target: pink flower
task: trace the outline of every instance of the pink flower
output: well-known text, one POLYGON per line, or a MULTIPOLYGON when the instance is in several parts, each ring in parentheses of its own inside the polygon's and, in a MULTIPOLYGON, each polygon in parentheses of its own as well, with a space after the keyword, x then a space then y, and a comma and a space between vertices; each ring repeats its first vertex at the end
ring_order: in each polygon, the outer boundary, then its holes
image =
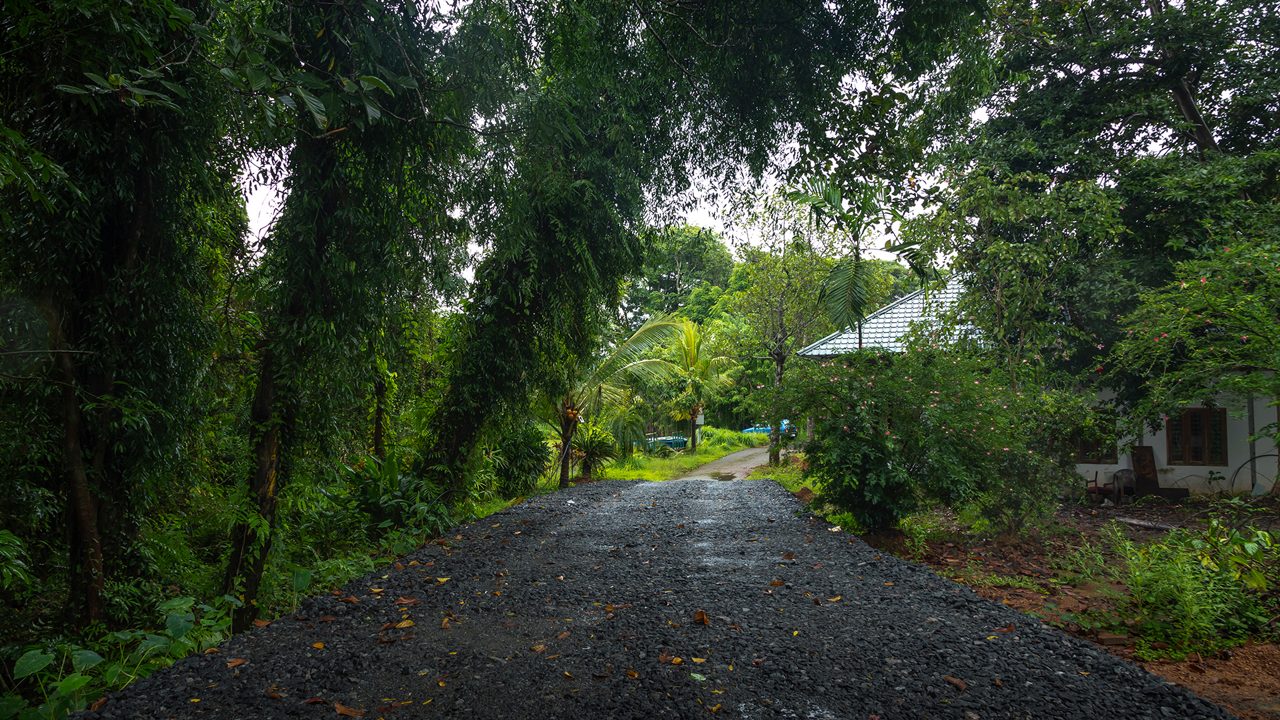
POLYGON ((1207 277, 1203 276, 1200 279, 1201 284, 1203 284, 1207 283, 1207 277))

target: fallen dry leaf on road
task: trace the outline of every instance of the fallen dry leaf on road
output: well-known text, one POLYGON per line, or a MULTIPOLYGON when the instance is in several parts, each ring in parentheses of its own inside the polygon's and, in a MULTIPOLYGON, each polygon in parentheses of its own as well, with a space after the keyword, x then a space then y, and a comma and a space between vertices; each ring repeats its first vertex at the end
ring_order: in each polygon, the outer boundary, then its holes
POLYGON ((362 710, 346 706, 339 702, 334 702, 334 708, 339 716, 350 717, 362 717, 366 714, 364 710, 362 710))
POLYGON ((961 679, 948 675, 944 675, 943 679, 961 691, 967 691, 967 683, 961 679))
POLYGON ((531 651, 535 653, 540 653, 546 650, 546 646, 543 644, 536 644, 531 647, 531 651))
POLYGON ((709 625, 709 619, 707 613, 703 610, 700 609, 695 612, 694 618, 695 622, 699 623, 703 625, 709 625))
POLYGON ((774 579, 768 584, 772 587, 781 587, 785 585, 784 581, 780 579, 774 579))
POLYGON ((233 668, 238 667, 247 663, 247 660, 242 658, 233 658, 226 663, 226 668, 233 668))
POLYGON ((691 661, 697 664, 701 664, 706 662, 706 658, 692 657, 691 656, 691 661))
POLYGON ((414 621, 409 619, 404 620, 395 624, 395 628, 400 629, 405 629, 411 627, 415 625, 414 621))
POLYGON ((253 622, 254 627, 263 628, 268 626, 272 623, 266 620, 260 619, 255 619, 253 622))
POLYGON ((794 560, 796 556, 794 552, 789 551, 782 553, 782 558, 785 560, 794 560))
POLYGON ((311 644, 311 647, 318 650, 323 650, 325 647, 325 643, 318 641, 311 644))

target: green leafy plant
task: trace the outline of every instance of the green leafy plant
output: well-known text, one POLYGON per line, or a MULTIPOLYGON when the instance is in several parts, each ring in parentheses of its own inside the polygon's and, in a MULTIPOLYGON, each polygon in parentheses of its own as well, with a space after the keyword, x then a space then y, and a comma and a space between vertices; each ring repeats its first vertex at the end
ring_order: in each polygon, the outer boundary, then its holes
POLYGON ((0 530, 0 588, 7 590, 27 586, 32 580, 26 554, 25 548, 20 538, 8 530, 0 530))
POLYGON ((578 460, 582 478, 586 480, 596 479, 596 474, 606 462, 616 457, 618 453, 615 437, 605 429, 591 422, 581 424, 574 437, 573 444, 574 455, 578 460))
POLYGON ((509 430, 501 436, 492 455, 492 461, 498 491, 501 496, 508 499, 528 495, 534 492, 540 478, 546 471, 551 460, 550 451, 545 433, 535 424, 527 423, 509 430))
POLYGON ((186 656, 213 647, 229 636, 231 625, 230 610, 237 602, 229 596, 212 605, 199 603, 192 597, 178 597, 158 603, 157 608, 164 626, 154 630, 130 630, 110 632, 86 646, 63 642, 28 647, 15 658, 10 675, 13 682, 0 697, 0 719, 38 720, 57 719, 86 708, 92 700, 106 692, 119 689, 186 656))

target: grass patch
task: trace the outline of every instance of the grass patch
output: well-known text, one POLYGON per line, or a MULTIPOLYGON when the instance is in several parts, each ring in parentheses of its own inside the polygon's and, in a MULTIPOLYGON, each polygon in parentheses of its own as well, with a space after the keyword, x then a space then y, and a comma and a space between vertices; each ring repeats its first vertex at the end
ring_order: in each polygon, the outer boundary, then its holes
POLYGON ((803 464, 795 461, 795 454, 784 459, 783 463, 777 466, 764 465, 754 469, 747 479, 756 480, 774 480, 791 492, 797 492, 803 488, 809 486, 804 476, 803 464))
POLYGON ((708 448, 700 447, 695 453, 685 452, 678 452, 667 458, 641 454, 611 462, 605 469, 604 475, 609 479, 659 481, 670 480, 684 475, 703 465, 745 448, 741 447, 720 447, 708 448))

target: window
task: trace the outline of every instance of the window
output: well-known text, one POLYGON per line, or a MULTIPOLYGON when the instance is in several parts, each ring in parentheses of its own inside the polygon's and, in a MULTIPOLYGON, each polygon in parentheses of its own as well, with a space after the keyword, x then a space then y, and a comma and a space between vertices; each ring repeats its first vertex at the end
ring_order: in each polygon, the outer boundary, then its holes
POLYGON ((1115 443, 1081 438, 1077 443, 1076 462, 1082 464, 1118 464, 1118 453, 1115 443))
POLYGON ((1165 423, 1169 465, 1198 465, 1227 466, 1227 418, 1225 409, 1209 408, 1187 408, 1178 416, 1170 416, 1165 423))

